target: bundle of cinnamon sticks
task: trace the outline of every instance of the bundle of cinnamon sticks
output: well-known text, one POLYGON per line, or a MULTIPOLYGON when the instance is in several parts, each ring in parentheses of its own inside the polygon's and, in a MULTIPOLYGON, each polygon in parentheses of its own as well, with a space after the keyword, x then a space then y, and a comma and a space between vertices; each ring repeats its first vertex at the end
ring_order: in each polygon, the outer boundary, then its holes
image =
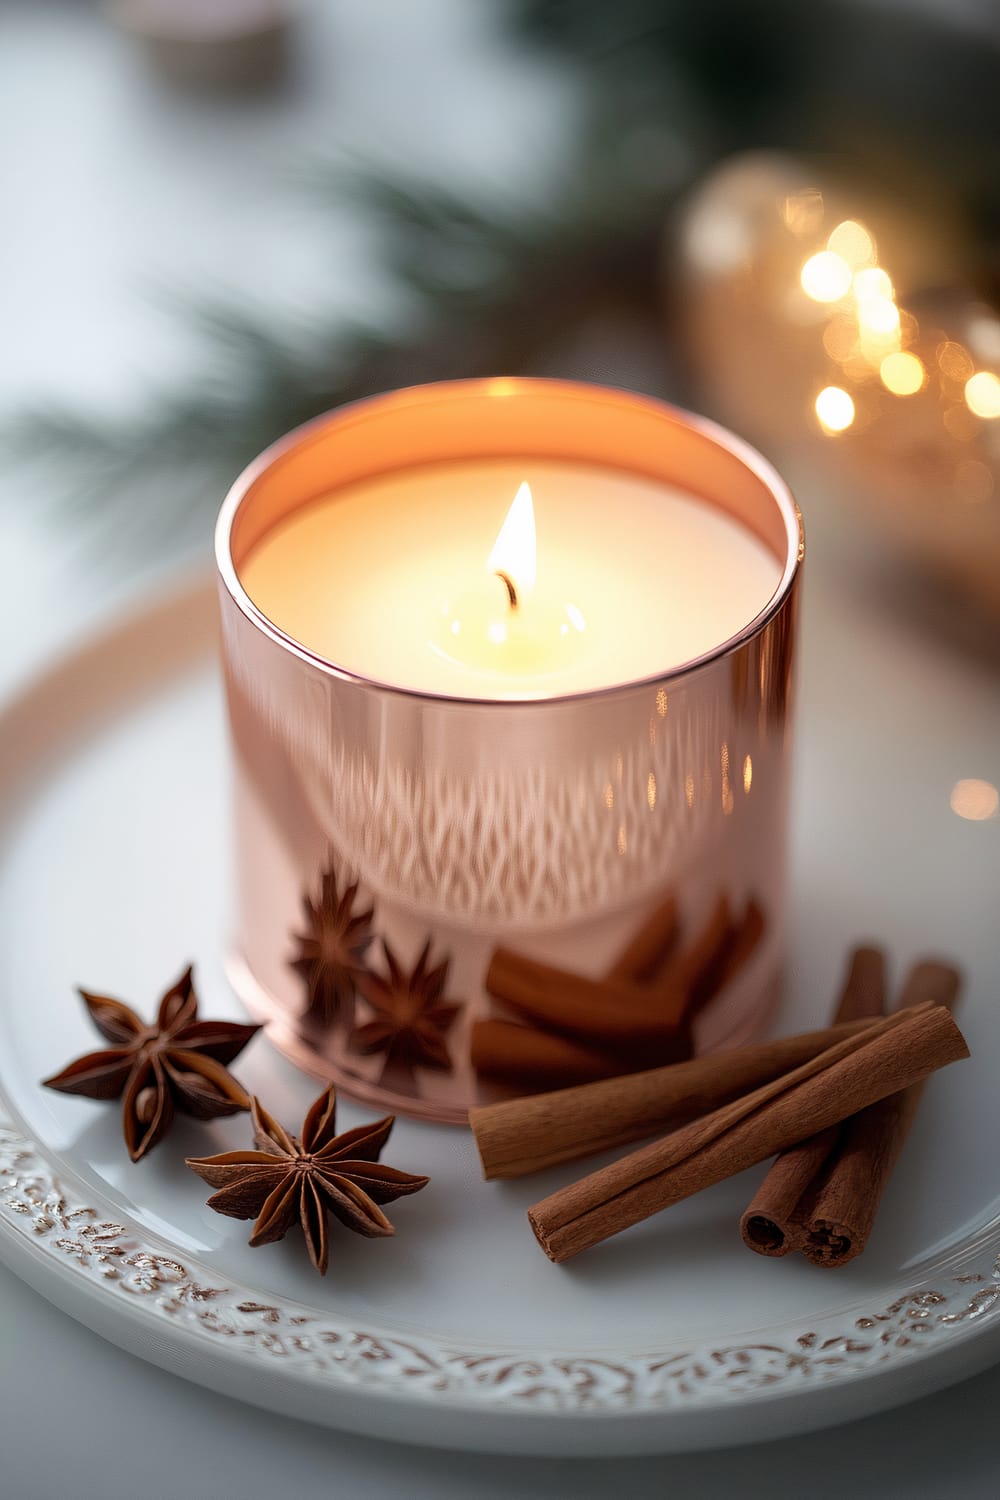
POLYGON ((486 1177, 515 1177, 660 1132, 671 1132, 551 1195, 528 1210, 529 1223, 546 1254, 559 1263, 716 1182, 776 1155, 777 1161, 743 1218, 740 1229, 749 1248, 769 1256, 799 1250, 817 1265, 840 1266, 864 1249, 885 1185, 908 1133, 925 1079, 934 1071, 969 1054, 950 1012, 960 985, 955 968, 927 960, 910 971, 896 1012, 885 1017, 885 965, 880 951, 861 947, 854 953, 831 1027, 590 1084, 480 1108, 470 1117, 486 1177))
POLYGON ((735 917, 725 894, 718 898, 700 929, 680 948, 677 902, 671 893, 658 903, 602 978, 591 978, 501 947, 493 955, 484 985, 506 1013, 475 1022, 471 1036, 471 1062, 480 1076, 523 1093, 594 1081, 691 1057, 691 1025, 702 1009, 747 962, 763 936, 765 916, 753 900, 735 917))

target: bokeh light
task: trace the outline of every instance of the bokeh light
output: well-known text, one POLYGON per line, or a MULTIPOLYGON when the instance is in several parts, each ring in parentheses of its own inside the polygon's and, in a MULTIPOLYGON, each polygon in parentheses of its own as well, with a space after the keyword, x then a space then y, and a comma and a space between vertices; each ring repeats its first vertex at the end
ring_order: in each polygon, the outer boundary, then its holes
POLYGON ((976 778, 958 780, 953 787, 950 798, 950 807, 961 818, 972 821, 985 821, 996 816, 1000 805, 1000 793, 995 785, 988 781, 976 778))
POLYGON ((970 410, 978 417, 990 420, 1000 417, 1000 377, 990 371, 981 371, 972 375, 967 381, 964 388, 965 400, 970 410))
POLYGON ((967 350, 959 342, 947 341, 939 345, 936 351, 936 359, 943 376, 950 380, 960 383, 966 382, 974 373, 974 364, 967 350))
POLYGON ((819 392, 815 400, 815 412, 822 427, 829 433, 839 433, 850 427, 855 417, 855 404, 849 393, 837 386, 828 386, 819 392))
POLYGON ((822 194, 816 190, 805 190, 787 197, 782 206, 782 217, 787 228, 795 234, 802 235, 815 232, 822 222, 824 211, 822 194))
POLYGON ((890 335, 898 332, 900 320, 898 308, 889 296, 872 296, 859 301, 858 318, 863 328, 873 333, 881 335, 890 335))
POLYGON ((860 303, 876 299, 892 299, 894 291, 891 279, 884 269, 876 267, 860 270, 853 276, 853 290, 860 303))
POLYGON ((825 303, 838 301, 847 294, 851 287, 853 276, 851 266, 839 255, 830 251, 822 251, 809 258, 802 267, 800 275, 801 286, 808 296, 818 302, 825 303))
POLYGON ((922 361, 913 353, 895 352, 886 356, 882 361, 880 367, 880 376, 887 389, 895 395, 904 396, 915 394, 924 386, 925 372, 922 361))
POLYGON ((824 330, 822 339, 824 348, 830 357, 839 363, 845 363, 857 349, 857 325, 853 318, 837 316, 830 319, 824 330))
POLYGON ((875 241, 867 229, 857 221, 845 220, 836 226, 829 236, 827 243, 828 250, 836 254, 854 268, 862 267, 874 264, 876 257, 875 241))

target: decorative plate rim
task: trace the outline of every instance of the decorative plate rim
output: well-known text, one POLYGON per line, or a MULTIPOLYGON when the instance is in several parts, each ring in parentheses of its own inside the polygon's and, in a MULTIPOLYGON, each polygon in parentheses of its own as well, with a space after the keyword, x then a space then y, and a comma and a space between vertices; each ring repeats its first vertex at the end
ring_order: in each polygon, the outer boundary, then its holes
POLYGON ((416 1403, 447 1401, 453 1409, 598 1417, 689 1410, 794 1393, 809 1385, 842 1383, 920 1358, 935 1337, 952 1345, 1000 1325, 1000 1231, 993 1221, 938 1258, 939 1272, 899 1282, 885 1307, 834 1309, 796 1332, 788 1324, 745 1344, 694 1340, 613 1354, 505 1347, 383 1328, 358 1328, 331 1312, 215 1274, 186 1252, 172 1253, 173 1247, 90 1190, 42 1144, 32 1139, 0 1089, 0 1244, 18 1239, 29 1254, 53 1264, 92 1294, 129 1300, 119 1306, 239 1359, 279 1361, 283 1373, 329 1388, 365 1386, 416 1403))

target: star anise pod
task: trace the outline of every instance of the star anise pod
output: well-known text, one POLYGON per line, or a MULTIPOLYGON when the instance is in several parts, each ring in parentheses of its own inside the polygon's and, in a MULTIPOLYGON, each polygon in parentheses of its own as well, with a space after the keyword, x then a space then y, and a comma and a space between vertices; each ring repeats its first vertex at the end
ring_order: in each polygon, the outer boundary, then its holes
POLYGON ((356 1028, 350 1039, 351 1048, 362 1054, 385 1052, 387 1067, 393 1062, 439 1070, 450 1070, 453 1065, 445 1036, 462 1008, 443 999, 449 964, 447 959, 433 968, 428 967, 431 942, 429 938, 411 971, 405 972, 388 943, 382 942, 388 972, 386 977, 367 970, 358 978, 358 987, 375 1014, 374 1019, 356 1028))
POLYGON ((132 1161, 139 1161, 165 1136, 176 1110, 202 1120, 248 1110, 250 1097, 224 1066, 238 1055, 261 1027, 253 1024, 197 1020, 197 1001, 190 966, 161 1000, 155 1024, 148 1027, 133 1009, 118 1000, 79 990, 95 1026, 113 1046, 80 1057, 43 1083, 47 1088, 102 1100, 123 1098, 123 1133, 132 1161))
POLYGON ((371 929, 374 908, 354 911, 359 883, 353 882, 340 892, 335 871, 331 864, 322 874, 319 902, 314 902, 308 893, 302 899, 306 932, 292 934, 297 946, 289 965, 303 977, 307 990, 306 1014, 327 1025, 343 1011, 350 1022, 353 1018, 353 1006, 358 972, 363 966, 364 956, 373 936, 371 929))
POLYGON ((394 1227, 379 1206, 422 1189, 430 1179, 398 1170, 377 1162, 395 1121, 391 1116, 337 1135, 335 1125, 336 1092, 331 1085, 311 1105, 298 1138, 286 1132, 254 1098, 251 1103, 256 1150, 235 1151, 211 1157, 187 1159, 187 1165, 217 1190, 206 1202, 218 1213, 240 1219, 257 1219, 248 1244, 255 1247, 280 1240, 297 1221, 301 1225, 312 1263, 324 1275, 328 1264, 327 1214, 332 1214, 354 1232, 369 1238, 393 1236, 394 1227))

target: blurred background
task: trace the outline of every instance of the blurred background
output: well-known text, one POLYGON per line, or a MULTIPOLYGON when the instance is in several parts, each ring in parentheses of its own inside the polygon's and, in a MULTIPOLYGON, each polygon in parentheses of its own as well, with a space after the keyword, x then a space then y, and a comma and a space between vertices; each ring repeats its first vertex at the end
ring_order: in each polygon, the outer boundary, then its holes
POLYGON ((716 416, 760 446, 790 479, 810 522, 811 564, 980 660, 1000 656, 1000 14, 991 0, 479 0, 94 0, 5 0, 0 17, 0 88, 6 183, 0 262, 0 521, 5 552, 18 558, 13 603, 32 590, 32 567, 67 558, 62 587, 85 615, 101 609, 119 588, 186 557, 209 558, 210 525, 229 480, 269 441, 319 410, 402 383, 521 370, 617 383, 655 393, 716 416))

